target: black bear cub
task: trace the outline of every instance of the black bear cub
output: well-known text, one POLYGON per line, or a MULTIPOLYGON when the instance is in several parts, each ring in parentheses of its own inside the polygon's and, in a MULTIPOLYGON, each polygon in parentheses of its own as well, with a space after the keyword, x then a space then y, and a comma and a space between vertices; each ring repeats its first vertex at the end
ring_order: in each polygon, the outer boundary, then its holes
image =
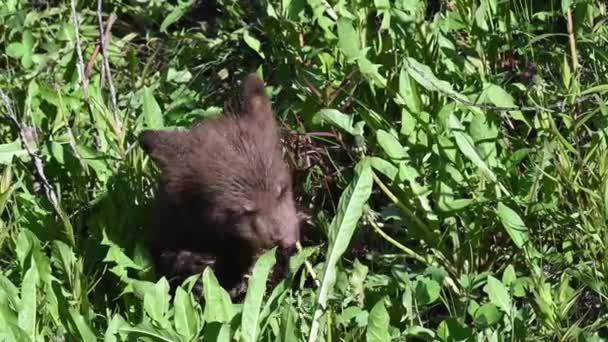
POLYGON ((206 266, 212 267, 220 283, 234 299, 243 295, 246 288, 245 278, 259 253, 278 245, 282 255, 287 256, 292 253, 299 238, 299 217, 293 199, 291 174, 282 156, 278 126, 269 99, 264 92, 264 83, 252 73, 243 80, 238 100, 226 106, 223 114, 194 124, 189 130, 144 130, 139 137, 139 143, 160 170, 160 179, 147 229, 146 240, 158 274, 170 280, 173 288, 190 275, 202 273, 206 266))

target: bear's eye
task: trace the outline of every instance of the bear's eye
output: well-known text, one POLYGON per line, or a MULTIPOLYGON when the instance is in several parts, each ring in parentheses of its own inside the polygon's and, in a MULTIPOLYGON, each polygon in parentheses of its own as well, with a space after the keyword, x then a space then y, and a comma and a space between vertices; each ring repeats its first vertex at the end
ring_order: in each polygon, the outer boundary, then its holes
POLYGON ((280 199, 284 196, 287 191, 287 187, 282 185, 277 185, 275 189, 275 192, 278 199, 280 199))
POLYGON ((240 213, 242 216, 246 216, 255 214, 257 210, 256 209, 254 205, 250 203, 246 203, 248 204, 243 205, 242 209, 240 213))

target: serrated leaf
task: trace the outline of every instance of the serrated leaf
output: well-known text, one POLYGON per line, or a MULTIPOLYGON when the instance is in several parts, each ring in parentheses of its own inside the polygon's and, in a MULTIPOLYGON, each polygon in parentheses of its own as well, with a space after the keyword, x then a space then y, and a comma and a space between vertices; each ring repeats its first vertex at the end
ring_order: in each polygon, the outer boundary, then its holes
POLYGON ((152 90, 148 87, 144 87, 143 104, 143 113, 145 122, 148 128, 154 129, 155 128, 160 128, 164 126, 164 121, 162 113, 159 105, 154 97, 152 90))
POLYGON ((488 295, 491 303, 495 305, 509 315, 511 314, 511 306, 512 306, 510 294, 505 286, 502 282, 490 275, 488 275, 486 287, 485 285, 484 290, 488 295))
POLYGON ((368 325, 366 333, 366 342, 381 342, 390 341, 391 337, 388 330, 389 328, 389 315, 384 304, 384 300, 382 297, 373 307, 368 317, 368 325))
POLYGON ((144 309, 150 318, 161 324, 166 322, 165 316, 169 308, 169 304, 170 300, 169 291, 170 286, 166 278, 162 277, 154 286, 153 290, 148 292, 144 294, 144 309))
POLYGON ((275 253, 277 248, 273 248, 263 254, 256 262, 248 283, 248 287, 245 299, 243 305, 241 324, 242 329, 241 334, 241 338, 245 341, 257 341, 260 325, 260 316, 263 296, 265 292, 267 280, 269 274, 276 261, 275 253))
POLYGON ((115 314, 109 323, 104 335, 104 342, 114 342, 123 341, 124 337, 122 335, 120 340, 116 338, 116 335, 119 334, 122 328, 128 328, 129 324, 124 320, 120 314, 115 314))

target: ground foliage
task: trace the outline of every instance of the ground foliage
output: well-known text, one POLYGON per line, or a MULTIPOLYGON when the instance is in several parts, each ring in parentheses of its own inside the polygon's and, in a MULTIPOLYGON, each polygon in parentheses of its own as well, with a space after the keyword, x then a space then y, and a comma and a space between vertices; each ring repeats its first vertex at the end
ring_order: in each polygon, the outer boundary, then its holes
POLYGON ((608 54, 607 4, 600 1, 397 0, 167 1, 104 1, 99 14, 96 1, 3 0, 0 4, 0 86, 2 93, 0 137, 0 333, 5 340, 161 340, 376 341, 401 340, 472 341, 602 340, 607 332, 608 220, 608 54), (145 210, 154 189, 155 168, 134 141, 143 128, 182 126, 218 113, 239 79, 252 70, 264 78, 283 128, 286 155, 294 169, 299 204, 310 217, 303 240, 304 248, 291 260, 289 276, 268 292, 264 285, 276 258, 271 250, 257 262, 244 303, 232 303, 209 269, 203 275, 205 303, 197 304, 189 292, 195 278, 190 279, 170 298, 167 279, 156 280, 141 241, 145 210), (102 53, 98 13, 104 28, 112 24, 102 53))

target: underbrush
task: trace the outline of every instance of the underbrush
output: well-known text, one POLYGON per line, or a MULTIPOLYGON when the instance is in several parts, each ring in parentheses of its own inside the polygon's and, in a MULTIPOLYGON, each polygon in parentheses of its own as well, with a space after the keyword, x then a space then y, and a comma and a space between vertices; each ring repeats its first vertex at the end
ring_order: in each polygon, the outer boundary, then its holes
POLYGON ((97 2, 4 0, 0 4, 0 256, 0 332, 5 340, 152 340, 377 341, 400 340, 457 341, 601 341, 608 335, 608 245, 608 45, 607 4, 593 0, 531 1, 462 0, 356 1, 291 0, 275 1, 104 1, 99 11, 97 2), (156 279, 140 237, 157 172, 135 141, 142 129, 183 126, 219 113, 240 78, 255 70, 265 81, 282 128, 286 157, 294 172, 298 206, 311 217, 304 226, 303 246, 290 262, 290 274, 275 287, 267 290, 265 283, 276 260, 273 249, 257 260, 244 303, 233 303, 210 269, 202 273, 205 303, 196 302, 190 291, 197 276, 188 279, 171 298, 167 279, 156 279))

